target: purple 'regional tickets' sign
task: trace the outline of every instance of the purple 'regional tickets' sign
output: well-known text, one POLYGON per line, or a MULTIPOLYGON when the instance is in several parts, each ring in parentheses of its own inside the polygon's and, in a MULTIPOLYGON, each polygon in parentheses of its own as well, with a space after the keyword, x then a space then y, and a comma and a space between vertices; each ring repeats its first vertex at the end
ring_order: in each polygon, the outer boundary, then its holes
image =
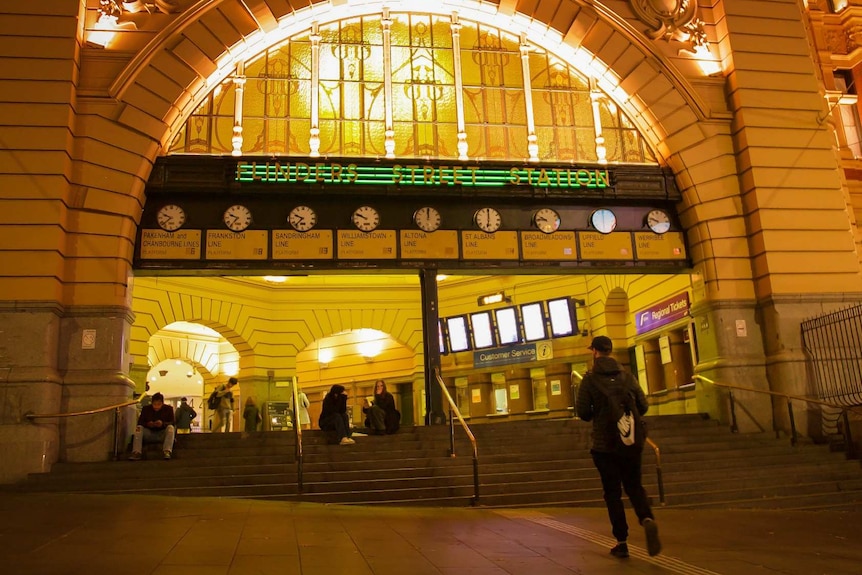
POLYGON ((639 335, 650 331, 673 322, 688 315, 689 307, 689 300, 688 293, 685 292, 671 298, 663 301, 649 308, 640 311, 635 314, 636 328, 636 333, 639 335))

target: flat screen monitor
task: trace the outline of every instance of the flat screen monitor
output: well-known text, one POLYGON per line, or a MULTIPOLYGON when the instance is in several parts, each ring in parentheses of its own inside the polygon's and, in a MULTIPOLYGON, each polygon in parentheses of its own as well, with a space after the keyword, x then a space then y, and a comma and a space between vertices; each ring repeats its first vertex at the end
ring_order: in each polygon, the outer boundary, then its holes
POLYGON ((575 309, 570 298, 560 298, 558 299, 552 299, 547 301, 549 315, 551 327, 551 332, 553 337, 563 337, 573 335, 575 332, 576 320, 575 309))
POLYGON ((547 334, 546 325, 543 307, 541 302, 520 305, 525 337, 526 341, 535 341, 547 338, 547 334))
POLYGON ((516 307, 499 308, 494 311, 496 321, 498 340, 500 345, 507 345, 520 343, 521 338, 516 307))
POLYGON ((467 321, 465 316, 455 316, 446 319, 447 329, 449 341, 449 348, 451 352, 460 352, 470 349, 467 325, 467 321))
POLYGON ((485 311, 470 314, 471 329, 473 338, 474 349, 483 349, 495 346, 495 342, 490 312, 485 311))
POLYGON ((447 354, 448 350, 446 344, 446 340, 444 336, 444 332, 442 322, 443 321, 438 319, 438 337, 439 351, 441 355, 447 354))

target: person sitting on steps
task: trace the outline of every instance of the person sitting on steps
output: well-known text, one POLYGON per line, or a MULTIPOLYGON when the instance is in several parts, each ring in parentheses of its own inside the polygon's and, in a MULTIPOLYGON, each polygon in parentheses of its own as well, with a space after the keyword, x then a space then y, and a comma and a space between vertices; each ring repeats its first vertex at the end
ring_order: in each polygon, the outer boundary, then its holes
POLYGON ((379 435, 396 433, 400 426, 400 421, 401 415, 396 407, 393 395, 387 391, 386 385, 383 380, 376 380, 375 385, 374 398, 371 404, 364 398, 363 411, 366 415, 365 425, 370 429, 372 434, 379 435))
POLYGON ((133 438, 133 445, 130 460, 140 460, 142 456, 142 449, 143 443, 162 443, 163 455, 166 460, 171 459, 175 434, 175 423, 173 407, 165 404, 162 393, 157 393, 152 396, 152 403, 143 408, 139 417, 133 438))
POLYGON ((352 433, 349 424, 346 405, 348 397, 344 386, 334 384, 324 398, 322 404, 322 410, 318 423, 321 430, 334 432, 336 441, 341 445, 351 445, 356 442, 350 437, 352 433))

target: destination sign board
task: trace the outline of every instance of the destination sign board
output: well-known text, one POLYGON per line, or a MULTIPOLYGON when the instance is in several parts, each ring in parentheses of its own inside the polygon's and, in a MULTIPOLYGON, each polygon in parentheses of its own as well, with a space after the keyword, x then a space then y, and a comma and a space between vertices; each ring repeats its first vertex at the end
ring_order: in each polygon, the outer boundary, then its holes
POLYGON ((578 239, 581 260, 633 260, 632 236, 630 232, 616 232, 608 234, 603 234, 596 232, 578 232, 578 239))
POLYGON ((235 232, 228 230, 207 230, 206 239, 206 259, 211 260, 262 260, 267 259, 268 253, 267 247, 268 239, 268 232, 264 230, 256 230, 240 232, 235 232))
POLYGON ((577 260, 576 238, 574 230, 546 234, 542 232, 520 232, 522 256, 523 260, 557 260, 570 261, 577 260))
POLYGON ((306 232, 299 232, 291 230, 272 230, 272 259, 286 259, 309 260, 334 259, 333 238, 332 230, 314 230, 306 232))
POLYGON ((410 230, 400 230, 400 240, 401 258, 406 259, 458 259, 459 255, 458 244, 458 232, 454 230, 438 230, 432 233, 410 230))
POLYGON ((637 259, 642 260, 678 260, 685 259, 686 255, 682 232, 668 232, 662 235, 646 232, 634 232, 636 247, 637 259))
POLYGON ((463 231, 461 237, 462 256, 464 260, 495 260, 517 260, 519 256, 517 232, 513 231, 500 231, 493 233, 488 233, 472 231, 463 231))
POLYGON ((371 232, 364 232, 352 230, 338 230, 337 241, 337 255, 338 259, 352 260, 397 259, 397 239, 395 230, 379 230, 371 232))
POLYGON ((574 189, 606 188, 611 187, 612 172, 605 168, 586 168, 543 166, 490 166, 468 165, 408 164, 373 164, 365 165, 356 163, 269 161, 240 161, 236 163, 234 179, 238 182, 276 184, 287 184, 390 185, 420 187, 430 186, 459 187, 520 187, 574 189))
POLYGON ((141 259, 167 259, 190 260, 200 259, 202 254, 201 245, 201 230, 182 230, 171 232, 153 229, 143 229, 141 233, 140 254, 141 259))

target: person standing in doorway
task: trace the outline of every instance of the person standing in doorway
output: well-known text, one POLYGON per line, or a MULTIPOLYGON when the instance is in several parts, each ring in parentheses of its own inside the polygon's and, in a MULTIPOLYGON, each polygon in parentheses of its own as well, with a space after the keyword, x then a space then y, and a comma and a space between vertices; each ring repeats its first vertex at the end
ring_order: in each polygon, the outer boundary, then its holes
POLYGON ((657 527, 646 491, 642 486, 641 469, 643 443, 638 448, 622 447, 616 423, 613 419, 609 398, 621 392, 633 394, 635 407, 641 417, 647 412, 648 406, 644 393, 634 376, 625 370, 611 355, 613 348, 612 340, 604 335, 593 338, 590 348, 594 361, 592 370, 587 372, 578 390, 577 403, 577 414, 580 419, 592 422, 592 440, 591 455, 601 478, 604 496, 614 536, 618 543, 609 551, 614 557, 625 558, 629 556, 627 541, 628 529, 622 495, 624 489, 645 532, 648 554, 653 556, 659 553, 661 548, 657 527))
POLYGON ((189 434, 191 431, 191 423, 196 418, 197 414, 193 408, 188 403, 186 397, 182 397, 180 406, 177 409, 175 414, 177 430, 177 434, 189 434))
POLYGON ((213 432, 228 432, 232 431, 232 420, 234 399, 232 390, 238 383, 237 377, 231 377, 226 384, 223 384, 217 388, 216 396, 220 399, 215 415, 215 420, 213 427, 213 432))
POLYGON ((310 401, 304 391, 299 390, 297 398, 297 412, 298 424, 304 429, 311 429, 311 424, 308 409, 310 405, 310 401))
POLYGON ((258 431, 258 425, 263 421, 258 407, 253 397, 248 397, 245 403, 243 412, 244 428, 244 433, 253 433, 258 431))

